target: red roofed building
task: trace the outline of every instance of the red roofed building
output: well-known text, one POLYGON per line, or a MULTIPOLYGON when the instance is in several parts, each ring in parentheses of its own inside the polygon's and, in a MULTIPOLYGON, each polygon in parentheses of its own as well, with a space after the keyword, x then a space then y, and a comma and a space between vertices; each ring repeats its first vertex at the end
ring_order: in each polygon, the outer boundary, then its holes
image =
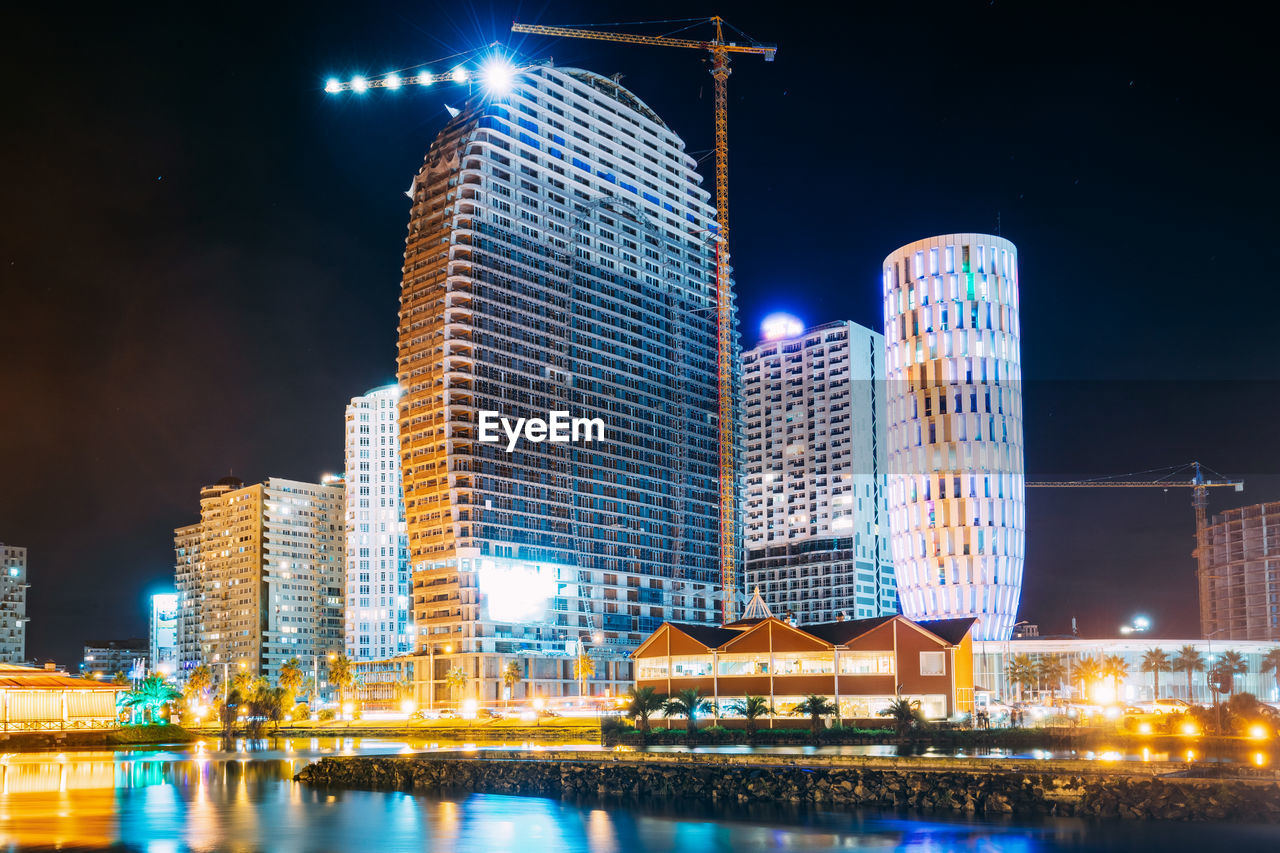
POLYGON ((669 622, 663 624, 631 655, 636 663, 637 685, 670 695, 687 688, 698 688, 717 705, 720 722, 734 724, 733 705, 747 695, 767 696, 778 716, 790 717, 790 708, 810 694, 824 695, 837 704, 840 719, 872 719, 898 697, 919 701, 926 718, 941 719, 973 710, 973 662, 971 632, 975 619, 965 618, 916 623, 900 615, 795 626, 772 616, 756 593, 741 620, 722 627, 669 622))

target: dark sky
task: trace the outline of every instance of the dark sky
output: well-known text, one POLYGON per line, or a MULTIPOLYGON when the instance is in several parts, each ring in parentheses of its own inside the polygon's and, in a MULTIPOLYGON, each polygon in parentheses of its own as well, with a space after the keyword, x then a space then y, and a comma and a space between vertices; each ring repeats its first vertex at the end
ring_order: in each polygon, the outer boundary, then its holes
MULTIPOLYGON (((681 18, 718 11, 755 38, 780 44, 776 63, 740 58, 730 82, 731 189, 736 280, 749 344, 764 313, 788 308, 812 324, 842 318, 880 327, 879 262, 898 245, 941 232, 1001 230, 1020 247, 1027 468, 1031 478, 1133 472, 1197 459, 1249 482, 1245 494, 1214 494, 1214 509, 1280 497, 1275 311, 1278 218, 1272 33, 1229 5, 946 2, 851 4, 815 16, 797 5, 406 3, 8 4, 0 14, 4 99, 0 162, 4 204, 0 232, 0 458, 8 486, 0 492, 0 540, 30 547, 29 655, 75 664, 84 639, 142 634, 145 594, 171 582, 171 528, 195 519, 198 487, 222 476, 314 478, 341 465, 343 407, 349 396, 394 378, 396 307, 409 184, 457 89, 326 98, 323 79, 413 66, 500 39, 535 57, 626 76, 624 83, 655 108, 699 156, 712 146, 711 82, 699 52, 510 37, 510 20, 570 24, 681 18)), ((1161 635, 1195 632, 1191 513, 1187 490, 1031 491, 1022 617, 1063 632, 1076 614, 1083 632, 1106 633, 1138 610, 1151 614, 1161 635)))

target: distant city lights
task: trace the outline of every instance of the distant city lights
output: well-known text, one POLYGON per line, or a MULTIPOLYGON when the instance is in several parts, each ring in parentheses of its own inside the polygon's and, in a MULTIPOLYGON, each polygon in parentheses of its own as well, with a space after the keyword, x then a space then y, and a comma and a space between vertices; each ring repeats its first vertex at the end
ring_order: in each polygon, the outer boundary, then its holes
POLYGON ((779 340, 796 336, 802 334, 804 327, 802 322, 796 317, 789 314, 778 312, 766 316, 761 324, 761 332, 765 340, 779 340))
POLYGON ((395 71, 378 77, 355 76, 346 82, 336 77, 327 78, 323 87, 327 94, 336 94, 347 91, 363 94, 374 88, 398 90, 407 85, 430 86, 438 82, 452 82, 458 84, 480 83, 488 95, 503 96, 511 91, 518 68, 505 56, 493 55, 484 60, 476 69, 461 65, 442 73, 433 73, 427 69, 403 76, 395 71))

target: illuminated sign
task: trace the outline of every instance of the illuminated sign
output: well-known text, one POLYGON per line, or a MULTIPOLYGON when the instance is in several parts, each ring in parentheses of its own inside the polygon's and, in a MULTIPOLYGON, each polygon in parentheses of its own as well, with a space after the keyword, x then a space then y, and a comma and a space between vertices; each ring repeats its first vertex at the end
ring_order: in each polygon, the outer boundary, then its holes
POLYGON ((794 337, 803 333, 803 324, 797 317, 784 313, 774 313, 765 317, 761 325, 761 331, 765 340, 771 341, 794 337))
POLYGON ((509 622, 545 622, 551 603, 559 590, 556 567, 552 565, 541 565, 519 561, 485 559, 480 561, 478 573, 479 589, 484 598, 490 620, 509 622))

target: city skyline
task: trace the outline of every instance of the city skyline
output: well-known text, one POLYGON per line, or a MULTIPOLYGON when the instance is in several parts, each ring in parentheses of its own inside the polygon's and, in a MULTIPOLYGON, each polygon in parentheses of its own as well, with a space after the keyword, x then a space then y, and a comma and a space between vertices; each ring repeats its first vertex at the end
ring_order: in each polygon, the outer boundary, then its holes
MULTIPOLYGON (((178 93, 153 77, 118 98, 125 115, 146 111, 147 97, 168 98, 153 122, 235 176, 230 193, 211 187, 206 169, 129 133, 90 157, 119 228, 95 256, 110 259, 82 305, 102 304, 101 327, 49 335, 53 293, 82 293, 74 263, 51 259, 44 238, 19 221, 4 283, 20 365, 11 398, 32 399, 40 430, 7 423, 3 449, 24 488, 0 506, 0 537, 30 549, 28 654, 68 660, 87 636, 129 636, 142 616, 145 593, 166 581, 170 530, 185 519, 190 494, 231 467, 251 481, 274 474, 308 480, 338 465, 341 427, 320 416, 356 391, 393 377, 393 350, 385 319, 393 308, 404 186, 454 99, 447 94, 360 106, 326 104, 317 88, 338 57, 385 56, 391 68, 450 52, 421 45, 429 18, 414 22, 418 39, 387 40, 385 20, 342 31, 352 22, 337 14, 289 59, 297 73, 251 97, 219 88, 209 93, 231 128, 246 130, 283 103, 280 124, 266 123, 266 147, 240 160, 219 152, 217 127, 181 108, 178 93), (68 506, 93 548, 64 540, 64 519, 46 520, 67 496, 38 472, 57 458, 89 484, 68 506), (91 369, 73 367, 31 334, 84 339, 91 369), (289 224, 318 174, 336 198, 298 225, 289 224), (186 340, 228 343, 222 374, 209 373, 186 340), (77 582, 89 563, 118 578, 103 608, 96 585, 77 582), (336 347, 324 330, 348 314, 355 346, 336 347), (108 506, 122 476, 143 480, 126 506, 108 506), (372 124, 390 151, 371 158, 362 142, 372 124), (83 440, 68 440, 77 414, 101 426, 83 440), (60 637, 60 624, 84 624, 85 637, 60 637), (332 238, 317 258, 310 226, 332 238), (305 154, 274 176, 284 149, 305 154), (153 236, 196 250, 183 260, 153 236), (171 192, 207 199, 201 210, 175 199, 171 192), (289 268, 304 257, 308 275, 295 279, 289 268), (270 419, 251 419, 270 400, 270 419), (176 220, 150 231, 156 215, 176 220)), ((862 140, 854 151, 876 163, 836 178, 866 204, 820 206, 802 221, 782 225, 755 187, 790 201, 788 171, 770 164, 790 122, 818 105, 815 38, 769 16, 734 13, 736 24, 781 46, 775 68, 736 68, 730 185, 736 211, 734 256, 746 347, 761 315, 786 306, 812 324, 848 319, 876 328, 879 259, 894 246, 932 233, 1001 228, 1022 250, 1024 365, 1034 383, 1025 391, 1028 474, 1081 476, 1142 470, 1196 458, 1247 480, 1244 496, 1213 497, 1212 512, 1276 498, 1274 459, 1249 445, 1273 405, 1242 381, 1276 379, 1213 292, 1228 281, 1225 260, 1263 253, 1270 219, 1231 165, 1236 147, 1261 145, 1254 119, 1231 115, 1232 98, 1212 101, 1242 58, 1191 82, 1139 51, 1130 68, 1093 61, 1102 34, 1067 51, 1068 31, 1049 43, 1048 55, 1078 60, 1054 72, 1019 51, 1028 79, 999 96, 1022 96, 1010 136, 979 134, 985 158, 971 161, 997 185, 976 190, 942 180, 923 198, 908 161, 975 153, 964 140, 924 142, 915 132, 891 133, 902 153, 862 140), (1099 310, 1098 301, 1122 319, 1092 318, 1080 326, 1126 331, 1087 338, 1055 315, 1099 310), (1108 121, 1123 129, 1150 123, 1113 154, 1097 147, 1108 121), (1175 181, 1183 157, 1206 161, 1220 180, 1175 181), (1060 88, 1077 78, 1089 96, 1082 106, 1060 88), (796 247, 783 253, 768 246, 779 229, 796 247), (1069 273, 1058 269, 1062 243, 1074 249, 1069 273), (1202 400, 1199 410, 1167 401, 1202 400)), ((1074 612, 1087 632, 1104 632, 1134 609, 1153 612, 1161 635, 1196 631, 1191 516, 1185 494, 1143 496, 1038 494, 1029 499, 1024 617, 1047 624, 1049 603, 1060 632, 1074 612), (1104 579, 1123 578, 1117 600, 1101 600, 1104 579), (1069 590, 1052 578, 1075 572, 1084 582, 1069 590), (1170 573, 1185 580, 1151 588, 1170 573)), ((670 76, 648 70, 641 54, 526 40, 521 49, 608 73, 616 69, 700 151, 709 146, 710 112, 691 80, 696 61, 672 56, 670 76)), ((842 74, 860 74, 888 91, 858 96, 867 126, 911 117, 895 97, 909 83, 939 90, 944 71, 976 86, 986 75, 980 59, 930 60, 897 83, 876 74, 873 51, 842 74)), ((32 225, 52 229, 75 190, 45 172, 53 152, 68 151, 44 129, 19 144, 33 168, 15 187, 32 225)), ((999 39, 1011 14, 999 9, 956 22, 952 38, 999 39)), ((505 37, 497 24, 490 32, 458 32, 451 43, 505 37)), ((88 108, 90 127, 114 128, 112 117, 88 108)), ((37 88, 17 96, 40 116, 37 88)), ((92 202, 72 222, 107 216, 92 202)), ((249 59, 265 64, 266 46, 250 44, 249 59)), ((194 59, 211 78, 214 56, 194 59)), ((944 118, 965 111, 954 102, 939 111, 944 118)), ((41 85, 62 85, 59 70, 41 85)))

